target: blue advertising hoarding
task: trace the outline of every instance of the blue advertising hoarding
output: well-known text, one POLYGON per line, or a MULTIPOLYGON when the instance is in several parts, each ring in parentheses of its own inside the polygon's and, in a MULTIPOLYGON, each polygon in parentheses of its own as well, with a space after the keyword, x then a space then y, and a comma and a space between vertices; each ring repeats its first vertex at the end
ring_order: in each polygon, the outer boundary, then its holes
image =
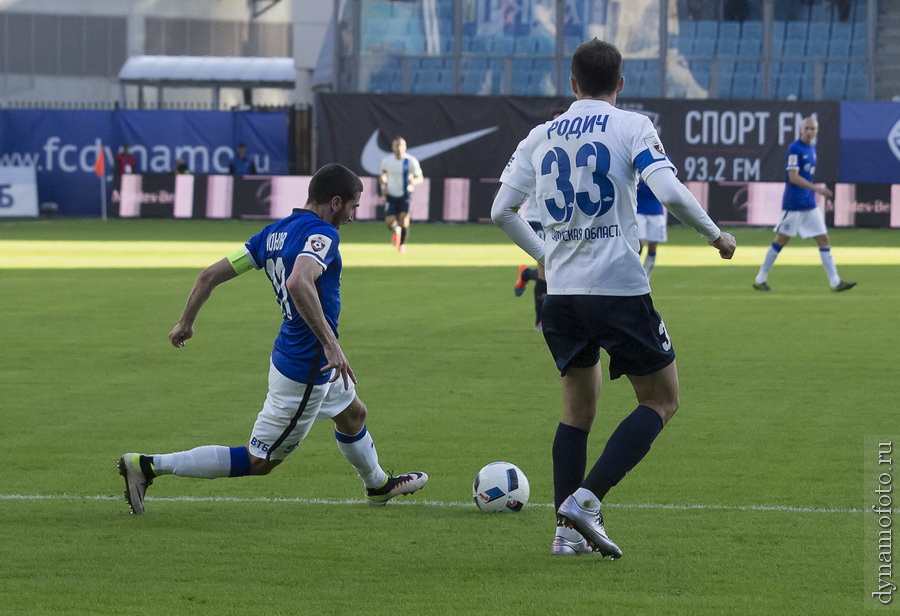
POLYGON ((249 155, 255 160, 258 173, 280 175, 288 173, 288 114, 284 112, 263 112, 111 110, 107 111, 39 110, 0 110, 0 166, 30 165, 36 167, 39 201, 58 203, 60 214, 74 216, 99 216, 101 211, 100 181, 93 172, 98 150, 103 147, 107 174, 111 179, 115 166, 114 158, 122 143, 128 142, 137 159, 137 173, 167 173, 177 158, 185 159, 191 172, 207 174, 226 174, 237 143, 246 143, 249 155))
POLYGON ((850 183, 871 183, 894 184, 900 183, 900 102, 842 102, 841 110, 840 181, 850 183))

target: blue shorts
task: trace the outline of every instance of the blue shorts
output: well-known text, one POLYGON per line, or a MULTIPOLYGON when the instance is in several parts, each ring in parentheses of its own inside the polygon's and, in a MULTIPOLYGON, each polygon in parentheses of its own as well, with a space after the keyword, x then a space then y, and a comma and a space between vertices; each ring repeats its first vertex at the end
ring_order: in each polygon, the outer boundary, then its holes
POLYGON ((385 216, 397 216, 402 213, 408 213, 410 206, 410 196, 402 197, 386 196, 385 201, 386 205, 385 216))
POLYGON ((600 348, 606 350, 610 357, 609 373, 612 380, 624 375, 643 376, 659 371, 675 361, 675 353, 661 317, 654 309, 650 294, 636 296, 548 295, 544 302, 542 316, 543 334, 560 373, 563 377, 570 367, 586 368, 596 365, 600 358, 600 348))

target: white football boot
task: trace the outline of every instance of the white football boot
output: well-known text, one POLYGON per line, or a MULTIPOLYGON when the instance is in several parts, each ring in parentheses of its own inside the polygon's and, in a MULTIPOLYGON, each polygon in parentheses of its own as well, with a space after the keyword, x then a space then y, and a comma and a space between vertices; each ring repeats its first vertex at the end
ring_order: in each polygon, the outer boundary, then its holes
POLYGON ((565 500, 557 512, 564 526, 573 528, 582 534, 592 546, 604 556, 609 556, 612 560, 622 557, 622 551, 608 536, 605 530, 599 503, 596 508, 587 509, 578 504, 573 495, 565 500))

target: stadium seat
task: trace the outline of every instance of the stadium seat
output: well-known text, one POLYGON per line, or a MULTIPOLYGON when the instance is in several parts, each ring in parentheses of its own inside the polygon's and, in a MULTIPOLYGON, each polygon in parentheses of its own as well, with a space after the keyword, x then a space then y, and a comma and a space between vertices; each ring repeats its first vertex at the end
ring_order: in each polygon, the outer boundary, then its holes
POLYGON ((807 40, 811 42, 818 39, 827 40, 830 36, 830 23, 826 22, 813 22, 809 24, 807 40))
POLYGON ((808 24, 804 21, 791 21, 786 24, 785 41, 788 41, 797 39, 806 41, 808 33, 808 24))
POLYGON ((715 40, 718 36, 718 22, 711 20, 701 20, 697 22, 696 38, 701 39, 710 39, 715 40))
POLYGON ((734 62, 730 61, 721 62, 718 62, 716 79, 718 88, 717 92, 711 93, 718 98, 730 98, 734 72, 734 62))
POLYGON ((371 74, 369 82, 368 91, 376 93, 398 93, 402 91, 402 76, 400 72, 395 70, 383 70, 371 74))
POLYGON ((796 98, 799 98, 801 91, 801 80, 799 74, 781 74, 777 79, 776 98, 781 99, 787 99, 792 96, 796 98))
POLYGON ((693 58, 713 58, 716 41, 714 38, 696 38, 690 56, 693 58))
POLYGON ((784 48, 781 56, 788 59, 801 59, 805 57, 805 39, 789 39, 791 38, 785 40, 784 48))
MULTIPOLYGON (((525 36, 521 36, 513 38, 513 46, 510 52, 502 55, 511 55, 531 57, 535 55, 535 48, 536 46, 535 39, 525 36)), ((501 55, 500 53, 495 50, 495 55, 501 55)))
POLYGON ((534 93, 527 74, 515 75, 514 73, 512 81, 511 90, 512 95, 521 96, 533 95, 534 93))
POLYGON ((485 85, 486 74, 485 70, 474 69, 462 69, 461 74, 460 93, 465 94, 482 94, 482 90, 485 85))
POLYGON ((828 76, 846 78, 849 66, 847 63, 839 61, 825 63, 824 73, 827 78, 828 76))
POLYGON ((483 72, 487 70, 489 65, 488 59, 485 57, 463 57, 461 60, 461 70, 474 70, 483 72))
POLYGON ((831 35, 831 40, 851 40, 851 24, 844 22, 836 22, 832 24, 831 35))
POLYGON ((756 75, 754 74, 747 74, 735 73, 731 93, 731 98, 738 99, 755 99, 759 98, 756 75))
POLYGON ((509 36, 500 36, 494 38, 491 54, 496 57, 499 56, 508 56, 513 55, 516 39, 509 36))
POLYGON ((807 43, 806 54, 810 59, 821 59, 826 57, 829 40, 827 36, 821 36, 819 37, 811 37, 807 43))
POLYGON ((801 100, 813 100, 817 99, 816 92, 815 93, 816 88, 815 75, 811 68, 809 71, 805 72, 800 75, 800 94, 798 98, 801 100))
POLYGON ((838 100, 844 98, 846 89, 846 78, 842 75, 830 75, 826 74, 823 89, 823 98, 831 100, 838 100))
POLYGON ((716 56, 720 58, 730 57, 734 57, 738 55, 738 50, 739 38, 727 36, 727 37, 720 36, 717 43, 716 52, 716 56))
POLYGON ((710 85, 711 71, 711 63, 708 61, 695 61, 690 62, 690 70, 696 82, 704 89, 708 89, 710 85))
POLYGON ((723 39, 731 39, 738 40, 741 36, 741 26, 739 22, 733 21, 724 21, 719 24, 717 37, 720 41, 723 39))
POLYGON ((491 51, 491 40, 489 37, 464 35, 463 40, 463 49, 465 53, 486 55, 490 55, 491 51))
POLYGON ((811 23, 820 22, 825 22, 827 23, 831 21, 830 6, 826 9, 824 3, 815 3, 810 8, 810 14, 809 18, 811 23))
POLYGON ((763 26, 761 21, 749 20, 742 23, 741 34, 742 39, 762 39, 763 26))
POLYGON ((862 59, 867 57, 868 51, 868 43, 866 39, 855 39, 851 42, 850 55, 853 59, 862 59))
POLYGON ((828 59, 844 60, 848 59, 850 56, 851 41, 848 39, 831 39, 829 43, 827 55, 828 59))
POLYGON ((782 53, 784 45, 786 24, 782 21, 773 21, 771 30, 770 53, 775 57, 780 57, 782 53))
POLYGON ((761 39, 756 39, 742 38, 738 46, 737 56, 743 58, 758 58, 761 54, 762 43, 761 39))
POLYGON ((847 98, 851 100, 867 100, 868 80, 864 70, 861 72, 852 71, 848 77, 847 88, 847 98))

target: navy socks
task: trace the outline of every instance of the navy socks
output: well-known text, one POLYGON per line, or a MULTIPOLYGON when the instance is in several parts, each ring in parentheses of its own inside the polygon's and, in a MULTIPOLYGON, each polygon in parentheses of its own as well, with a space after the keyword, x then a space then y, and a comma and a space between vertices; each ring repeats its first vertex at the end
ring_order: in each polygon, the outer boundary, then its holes
POLYGON ((561 423, 558 426, 552 447, 554 494, 555 507, 557 510, 564 500, 579 488, 584 477, 587 459, 587 443, 589 432, 561 423))
POLYGON ((654 440, 662 430, 664 424, 659 414, 649 407, 640 405, 620 423, 607 442, 603 452, 581 485, 592 492, 602 501, 608 491, 639 463, 649 451, 654 440))

